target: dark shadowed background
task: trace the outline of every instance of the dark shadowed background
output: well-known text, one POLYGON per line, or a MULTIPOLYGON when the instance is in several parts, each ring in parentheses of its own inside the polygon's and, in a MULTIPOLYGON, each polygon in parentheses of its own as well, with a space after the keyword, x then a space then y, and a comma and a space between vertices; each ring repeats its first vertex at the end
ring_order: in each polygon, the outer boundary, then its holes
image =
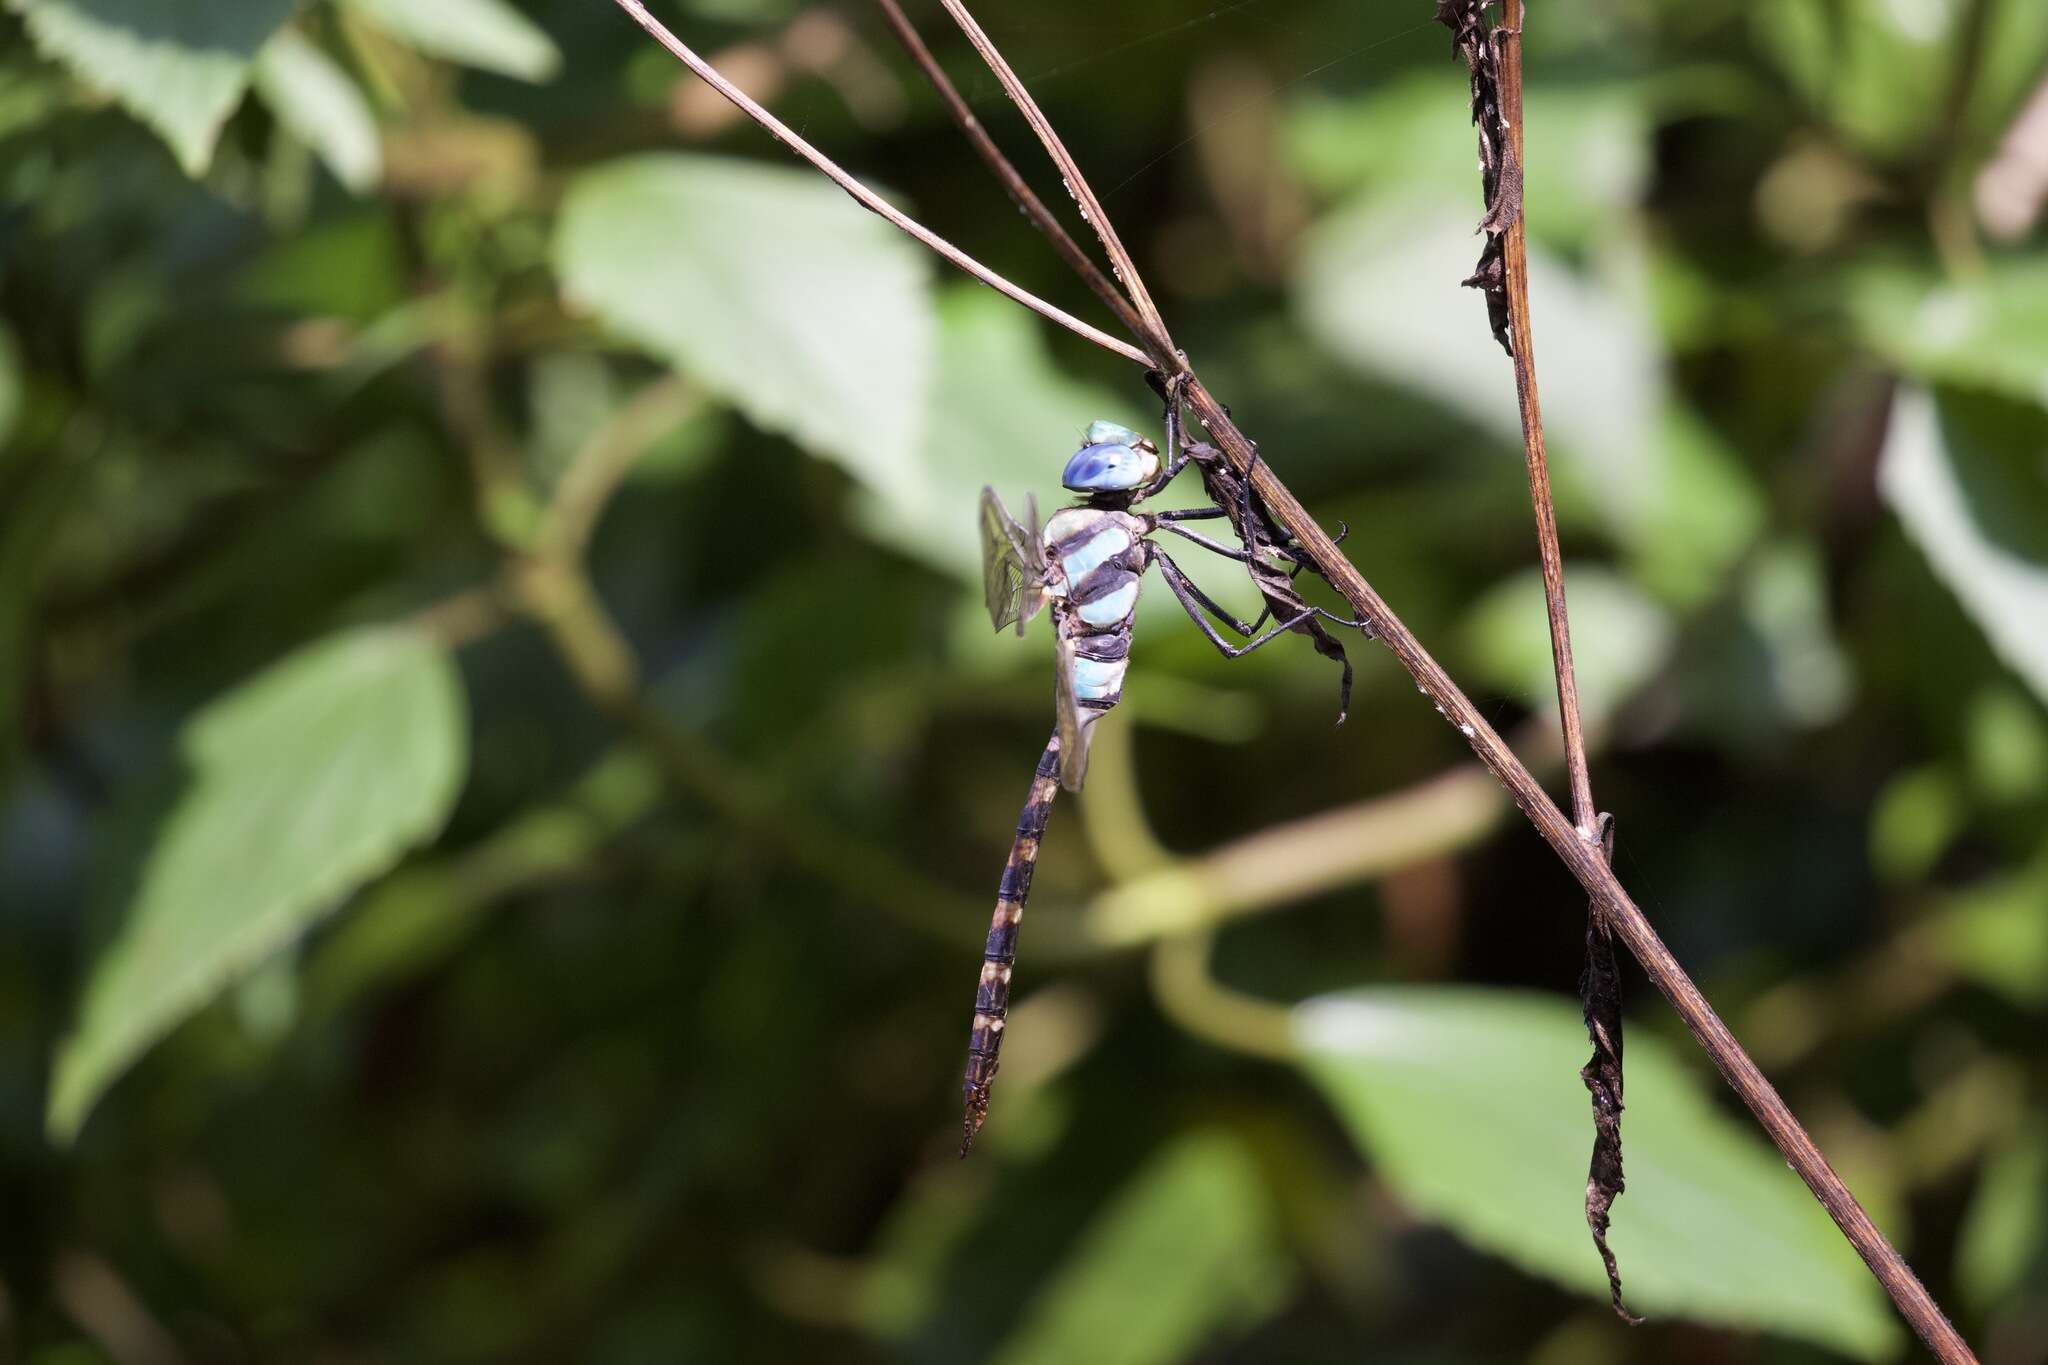
MULTIPOLYGON (((1023 939, 1003 1071, 981 1147, 957 1161, 958 1079, 988 908, 1052 707, 1049 636, 993 637, 981 604, 974 503, 982 484, 1054 507, 1060 466, 1090 418, 1158 426, 1141 374, 936 264, 736 116, 602 0, 5 0, 0 55, 0 1362, 821 1362, 1064 1364, 1899 1361, 1917 1351, 1860 1265, 1629 963, 1627 1173, 1613 1238, 1641 1329, 1615 1319, 1580 1210, 1591 1129, 1577 1003, 1584 896, 1381 648, 1352 638, 1358 694, 1336 730, 1336 671, 1298 639, 1225 664, 1152 585, 1124 705, 1100 730, 1088 791, 1055 805, 1023 939)), ((2048 9, 2034 0, 1541 0, 1526 35, 1533 316, 1600 804, 1618 817, 1620 876, 1990 1365, 2048 1358, 2048 301, 2048 9)), ((1548 655, 1509 368, 1468 289, 1481 207, 1465 75, 1428 0, 1034 0, 980 16, 1071 142, 1210 387, 1502 731, 1560 788, 1548 655)), ((692 0, 655 11, 796 129, 965 249, 1065 307, 1112 326, 985 174, 867 4, 692 0)), ((933 3, 910 10, 1000 143, 1064 206, 1019 120, 933 3)), ((1240 570, 1191 549, 1180 561, 1243 615, 1257 604, 1240 570)))

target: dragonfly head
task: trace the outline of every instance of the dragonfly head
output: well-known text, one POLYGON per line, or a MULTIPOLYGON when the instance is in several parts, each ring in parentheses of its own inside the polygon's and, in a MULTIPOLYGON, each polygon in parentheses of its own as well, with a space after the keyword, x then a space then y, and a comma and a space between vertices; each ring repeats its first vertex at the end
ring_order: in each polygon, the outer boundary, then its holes
POLYGON ((1069 459, 1062 476, 1063 487, 1078 493, 1111 494, 1135 492, 1157 479, 1162 467, 1155 443, 1120 424, 1098 420, 1087 428, 1081 448, 1069 459))

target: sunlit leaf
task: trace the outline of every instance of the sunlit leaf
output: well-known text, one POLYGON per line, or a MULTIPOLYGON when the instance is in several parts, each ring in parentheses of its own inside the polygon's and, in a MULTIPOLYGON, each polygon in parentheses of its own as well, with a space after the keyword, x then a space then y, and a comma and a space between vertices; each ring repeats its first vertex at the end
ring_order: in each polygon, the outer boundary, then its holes
POLYGON ((861 515, 873 534, 912 555, 979 583, 976 508, 981 487, 993 486, 1013 508, 1030 492, 1047 511, 1071 499, 1058 484, 1061 470, 1089 421, 1106 417, 1141 430, 1158 428, 1157 414, 1149 422, 1122 397, 1066 377, 1051 362, 1040 325, 1021 309, 981 287, 962 285, 944 293, 939 311, 938 360, 914 479, 885 495, 877 489, 864 500, 861 515))
MULTIPOLYGON (((1429 70, 1383 86, 1375 81, 1350 97, 1307 87, 1290 104, 1282 127, 1283 147, 1290 163, 1316 188, 1332 193, 1372 185, 1441 185, 1447 192, 1468 194, 1473 221, 1481 211, 1468 87, 1429 70)), ((1641 93, 1626 86, 1531 87, 1526 98, 1528 125, 1543 132, 1529 143, 1525 173, 1530 230, 1541 240, 1579 242, 1639 200, 1649 170, 1648 113, 1641 93)))
POLYGON ((1278 1249, 1266 1191, 1248 1154, 1235 1139, 1220 1135, 1186 1137, 1156 1157, 1087 1230, 1075 1252, 1025 1309, 1020 1326, 992 1358, 997 1365, 1167 1365, 1184 1360, 1216 1338, 1243 1331, 1278 1308, 1291 1277, 1278 1249))
MULTIPOLYGON (((1672 597, 1697 597, 1752 536, 1760 518, 1757 494, 1747 478, 1708 432, 1670 403, 1662 346, 1636 284, 1629 287, 1571 269, 1532 247, 1530 271, 1542 405, 1563 513, 1589 508, 1615 539, 1644 561, 1653 584, 1672 597)), ((1309 329, 1341 360, 1429 395, 1518 451, 1521 438, 1512 367, 1490 336, 1482 297, 1460 284, 1472 269, 1474 206, 1440 198, 1402 199, 1368 196, 1322 222, 1309 235, 1296 276, 1295 305, 1309 329)))
POLYGON ((57 1051, 48 1112, 51 1135, 68 1141, 105 1088, 172 1027, 236 982, 439 828, 456 796, 466 762, 467 731, 462 695, 452 662, 438 643, 409 629, 363 628, 311 645, 223 696, 192 717, 181 731, 175 767, 135 810, 134 847, 105 870, 105 935, 89 963, 76 1023, 57 1051))
MULTIPOLYGON (((564 203, 554 254, 566 293, 613 327, 728 398, 759 426, 791 435, 815 452, 835 458, 888 505, 924 498, 920 460, 935 352, 927 267, 921 251, 814 174, 703 156, 647 155, 614 162, 576 178, 564 203)), ((961 459, 971 460, 977 433, 960 433, 961 459)), ((962 526, 971 532, 973 507, 962 503, 962 526)))
POLYGON ((1984 633, 1995 652, 2045 699, 2048 694, 2048 551, 2048 416, 2032 406, 1906 387, 1896 398, 1879 469, 1879 489, 1942 581, 1984 633))
POLYGON ((299 5, 296 0, 61 0, 6 0, 8 7, 21 14, 37 49, 65 66, 83 82, 108 94, 163 136, 188 174, 201 174, 210 163, 221 128, 242 97, 256 53, 299 5))
POLYGON ((381 149, 374 115, 362 93, 345 72, 313 44, 289 28, 277 34, 260 52, 254 73, 258 91, 283 124, 315 150, 342 184, 359 195, 373 187, 381 173, 381 149))
MULTIPOLYGON (((1593 1124, 1578 1073, 1588 1047, 1576 1002, 1553 997, 1466 988, 1394 988, 1322 997, 1297 1008, 1297 1026, 1307 1069, 1388 1184, 1418 1213, 1441 1221, 1479 1247, 1604 1302, 1606 1275, 1587 1235, 1582 1203, 1593 1124)), ((1627 1194, 1614 1206, 1612 1244, 1626 1270, 1629 1302, 1635 1310, 1776 1331, 1872 1360, 1894 1351, 1900 1337, 1880 1291, 1809 1193, 1770 1148, 1705 1102, 1694 1075, 1660 1041, 1637 1030, 1628 1038, 1625 1138, 1627 1194)))
MULTIPOLYGON (((1666 611, 1626 580, 1597 566, 1572 566, 1567 581, 1573 655, 1583 714, 1592 724, 1603 720, 1665 661, 1674 634, 1666 611)), ((1534 567, 1495 587, 1474 604, 1463 627, 1473 659, 1487 680, 1529 706, 1555 713, 1557 697, 1541 572, 1534 567)))
POLYGON ((476 68, 534 82, 550 79, 560 67, 561 55, 552 40, 506 0, 347 0, 343 1, 418 51, 476 68))
POLYGON ((1974 388, 1995 388, 2023 401, 2048 402, 2048 262, 2031 257, 1993 261, 1983 273, 1959 280, 1900 269, 1872 269, 1851 277, 1850 306, 1866 342, 1913 377, 1932 383, 1954 383, 1974 388))

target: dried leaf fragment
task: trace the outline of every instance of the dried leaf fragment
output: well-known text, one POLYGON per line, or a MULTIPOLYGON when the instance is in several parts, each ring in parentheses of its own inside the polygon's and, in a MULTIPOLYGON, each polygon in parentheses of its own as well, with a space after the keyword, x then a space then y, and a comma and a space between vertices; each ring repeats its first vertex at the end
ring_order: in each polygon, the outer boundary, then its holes
POLYGON ((1486 298, 1491 330, 1504 351, 1513 356, 1512 332, 1503 256, 1505 234, 1522 216, 1523 179, 1500 102, 1499 43, 1515 34, 1489 26, 1485 13, 1495 0, 1437 0, 1436 20, 1452 30, 1454 52, 1464 60, 1471 74, 1472 120, 1478 131, 1478 152, 1486 210, 1478 228, 1488 238, 1476 268, 1462 284, 1482 291, 1486 298))
MULTIPOLYGON (((1623 1106, 1623 1039, 1618 968, 1605 908, 1594 901, 1589 904, 1586 933, 1586 956, 1580 984, 1583 1017, 1595 1052, 1579 1073, 1590 1097, 1596 1129, 1585 1194, 1585 1216, 1606 1271, 1614 1312, 1632 1325, 1642 1322, 1625 1307, 1617 1261, 1607 1242, 1611 1206, 1625 1190, 1620 1125, 1623 1106)), ((1613 842, 1613 817, 1602 813, 1601 836, 1603 857, 1611 861, 1613 842)))

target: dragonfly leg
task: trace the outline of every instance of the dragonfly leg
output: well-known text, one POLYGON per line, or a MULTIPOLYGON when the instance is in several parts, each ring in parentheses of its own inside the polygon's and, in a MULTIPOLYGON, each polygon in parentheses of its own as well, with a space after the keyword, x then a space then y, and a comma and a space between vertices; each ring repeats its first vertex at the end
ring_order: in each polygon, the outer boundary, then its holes
POLYGON ((1190 462, 1191 456, 1186 446, 1180 417, 1181 395, 1186 383, 1186 375, 1159 382, 1156 373, 1152 376, 1154 386, 1164 399, 1164 445, 1166 463, 1161 474, 1139 492, 1133 501, 1140 501, 1161 492, 1190 462))
POLYGON ((1230 547, 1198 533, 1187 530, 1172 522, 1162 522, 1160 527, 1220 556, 1243 563, 1250 563, 1250 553, 1243 549, 1230 547))
MULTIPOLYGON (((1304 568, 1308 567, 1308 561, 1303 558, 1297 542, 1280 548, 1278 552, 1291 558, 1296 562, 1288 575, 1290 582, 1297 578, 1304 568)), ((1324 617, 1338 624, 1350 627, 1356 627, 1362 624, 1359 620, 1342 618, 1332 613, 1318 609, 1324 617)), ((1337 533, 1333 538, 1333 544, 1341 545, 1349 533, 1348 523, 1339 520, 1337 533)), ((1253 629, 1260 629, 1273 612, 1270 600, 1259 618, 1253 622, 1253 629)))
MULTIPOLYGON (((1165 521, 1161 516, 1161 528, 1180 536, 1214 553, 1241 563, 1251 563, 1252 559, 1248 551, 1226 546, 1209 538, 1165 521)), ((1355 628, 1362 623, 1358 620, 1341 616, 1322 607, 1308 607, 1313 614, 1338 625, 1355 628)), ((1241 632, 1248 635, 1258 632, 1273 615, 1273 605, 1269 599, 1259 617, 1241 632)), ((1290 584, 1308 564, 1297 558, 1287 575, 1290 584)), ((1221 509, 1196 509, 1211 513, 1219 513, 1221 509)), ((1340 529, 1340 537, 1348 532, 1348 528, 1340 529)), ((1283 548, 1279 553, 1287 554, 1283 548)))
POLYGON ((1230 615, 1188 578, 1165 552, 1154 546, 1152 556, 1168 586, 1191 619, 1214 646, 1227 658, 1239 658, 1286 633, 1314 615, 1316 608, 1311 608, 1255 638, 1253 629, 1230 615), (1221 636, 1203 615, 1205 610, 1250 642, 1240 646, 1233 646, 1221 636))
POLYGON ((1197 508, 1173 509, 1168 511, 1152 514, 1155 521, 1163 524, 1187 521, 1219 519, 1230 515, 1225 509, 1215 506, 1197 508))

